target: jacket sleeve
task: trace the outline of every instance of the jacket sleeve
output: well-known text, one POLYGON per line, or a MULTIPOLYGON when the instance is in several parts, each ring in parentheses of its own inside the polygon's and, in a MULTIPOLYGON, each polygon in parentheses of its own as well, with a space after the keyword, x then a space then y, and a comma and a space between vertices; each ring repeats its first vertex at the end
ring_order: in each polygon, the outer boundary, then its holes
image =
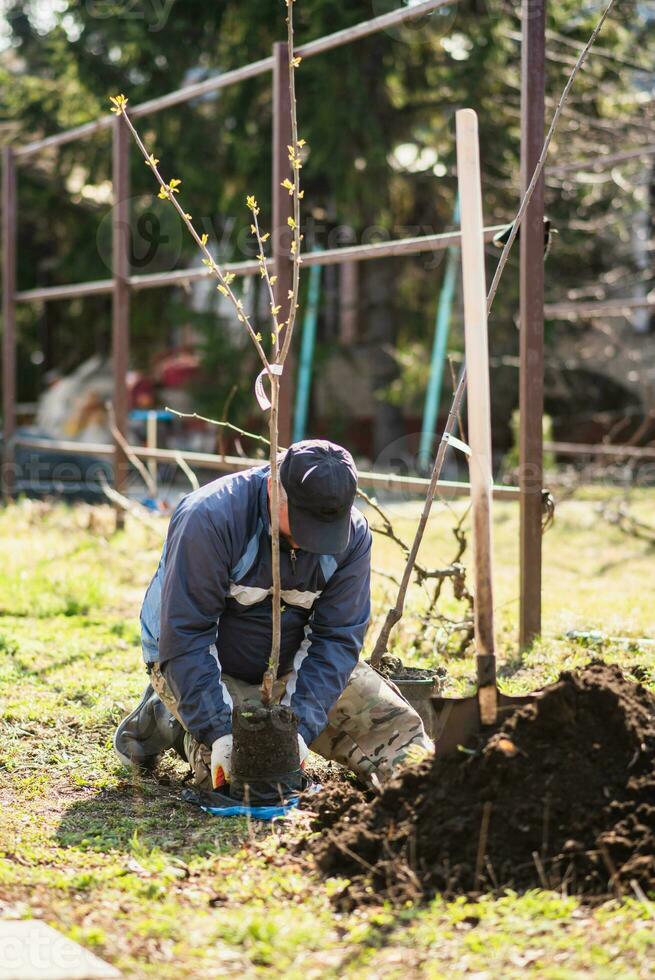
POLYGON ((232 701, 223 682, 215 644, 218 620, 223 610, 229 583, 230 548, 225 536, 217 529, 204 508, 183 503, 171 520, 166 547, 166 563, 162 588, 159 651, 161 669, 178 703, 178 711, 185 727, 197 740, 210 747, 215 739, 231 731, 232 701))
POLYGON ((305 630, 305 638, 294 659, 294 670, 288 682, 283 702, 293 709, 299 720, 298 730, 308 745, 323 731, 327 723, 327 715, 342 693, 358 661, 370 616, 370 576, 371 532, 364 520, 357 530, 357 537, 346 560, 336 569, 314 606, 313 611, 305 630))

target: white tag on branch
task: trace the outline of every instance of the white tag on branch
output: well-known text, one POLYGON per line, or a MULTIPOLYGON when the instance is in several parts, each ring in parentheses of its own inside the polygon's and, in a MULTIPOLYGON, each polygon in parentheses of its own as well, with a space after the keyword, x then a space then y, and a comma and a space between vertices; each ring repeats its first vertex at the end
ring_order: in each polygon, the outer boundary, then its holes
POLYGON ((471 457, 471 449, 469 445, 451 434, 445 433, 444 436, 445 441, 454 448, 457 449, 467 456, 471 457))
POLYGON ((263 368, 256 380, 255 385, 255 392, 258 403, 263 412, 267 410, 271 407, 271 402, 265 391, 263 381, 265 375, 270 374, 278 376, 282 376, 283 372, 283 364, 269 364, 268 368, 263 368))

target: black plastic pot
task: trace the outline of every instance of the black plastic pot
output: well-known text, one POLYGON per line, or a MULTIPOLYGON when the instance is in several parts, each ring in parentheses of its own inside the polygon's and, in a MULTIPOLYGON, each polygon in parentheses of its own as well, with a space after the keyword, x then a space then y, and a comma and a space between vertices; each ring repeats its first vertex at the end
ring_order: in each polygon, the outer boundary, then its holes
POLYGON ((423 721, 427 734, 430 738, 434 738, 434 713, 431 703, 431 697, 437 695, 440 689, 440 678, 434 675, 418 679, 409 679, 390 677, 389 680, 396 686, 403 697, 417 712, 423 721))
POLYGON ((444 667, 424 668, 405 666, 400 657, 385 653, 373 668, 384 677, 418 713, 423 721, 426 732, 430 738, 434 738, 434 711, 430 701, 431 697, 440 695, 447 672, 444 667))
POLYGON ((230 796, 249 805, 261 805, 279 803, 303 789, 304 780, 300 765, 296 717, 289 707, 278 705, 267 707, 255 705, 244 705, 233 709, 233 744, 232 767, 230 782, 230 796))

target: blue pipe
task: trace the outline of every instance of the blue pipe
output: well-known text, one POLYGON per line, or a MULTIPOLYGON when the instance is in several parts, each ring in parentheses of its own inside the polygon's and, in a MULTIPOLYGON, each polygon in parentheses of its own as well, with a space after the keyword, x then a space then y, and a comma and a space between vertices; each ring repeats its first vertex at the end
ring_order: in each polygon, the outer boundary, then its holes
MULTIPOLYGON (((440 405, 443 376, 451 319, 459 266, 459 247, 453 246, 448 249, 446 265, 437 311, 429 377, 426 393, 419 449, 419 465, 428 466, 431 461, 433 444, 440 405)), ((456 228, 460 221, 459 199, 454 206, 453 223, 456 228)))
POLYGON ((303 323, 303 330, 298 370, 293 431, 293 443, 305 438, 310 397, 319 303, 320 299, 321 273, 321 266, 311 266, 309 274, 309 279, 307 307, 303 323))

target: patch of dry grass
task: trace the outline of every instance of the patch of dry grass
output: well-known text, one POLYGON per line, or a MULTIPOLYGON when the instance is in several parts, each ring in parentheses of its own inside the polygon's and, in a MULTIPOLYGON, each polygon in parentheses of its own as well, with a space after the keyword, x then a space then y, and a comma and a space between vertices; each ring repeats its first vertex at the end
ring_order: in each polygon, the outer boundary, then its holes
MULTIPOLYGON (((0 915, 39 916, 120 967, 127 977, 283 976, 288 977, 502 977, 651 976, 655 944, 653 907, 633 900, 589 911, 573 899, 540 892, 471 904, 438 900, 424 908, 367 910, 350 916, 335 915, 329 901, 331 886, 280 861, 280 837, 269 827, 250 827, 241 819, 218 820, 193 809, 179 800, 182 764, 164 761, 159 781, 135 779, 119 766, 111 750, 112 729, 138 698, 145 679, 140 663, 137 616, 141 597, 159 558, 160 537, 132 521, 124 532, 113 534, 110 513, 21 503, 0 513, 0 915)), ((654 648, 648 644, 576 643, 562 638, 565 630, 589 628, 637 638, 653 633, 653 548, 600 521, 594 500, 565 503, 545 541, 544 640, 520 658, 516 651, 518 530, 516 507, 503 504, 495 510, 497 605, 503 683, 525 691, 553 678, 562 666, 583 663, 592 651, 642 671, 647 682, 655 681, 654 648)), ((411 588, 409 616, 397 632, 395 645, 409 660, 426 663, 442 657, 442 649, 416 643, 416 619, 426 601, 420 588, 411 588)), ((453 553, 450 512, 437 508, 421 556, 426 566, 447 563, 453 553)), ((448 662, 451 689, 464 690, 473 679, 473 657, 469 654, 448 662)), ((397 575, 402 564, 395 545, 376 537, 374 564, 397 575)), ((396 515, 399 530, 409 539, 416 519, 416 506, 403 506, 396 515)), ((389 582, 375 578, 375 606, 378 623, 389 596, 389 582)), ((653 511, 653 494, 643 494, 637 506, 646 517, 653 511)), ((461 607, 448 597, 441 610, 456 617, 461 607)))

